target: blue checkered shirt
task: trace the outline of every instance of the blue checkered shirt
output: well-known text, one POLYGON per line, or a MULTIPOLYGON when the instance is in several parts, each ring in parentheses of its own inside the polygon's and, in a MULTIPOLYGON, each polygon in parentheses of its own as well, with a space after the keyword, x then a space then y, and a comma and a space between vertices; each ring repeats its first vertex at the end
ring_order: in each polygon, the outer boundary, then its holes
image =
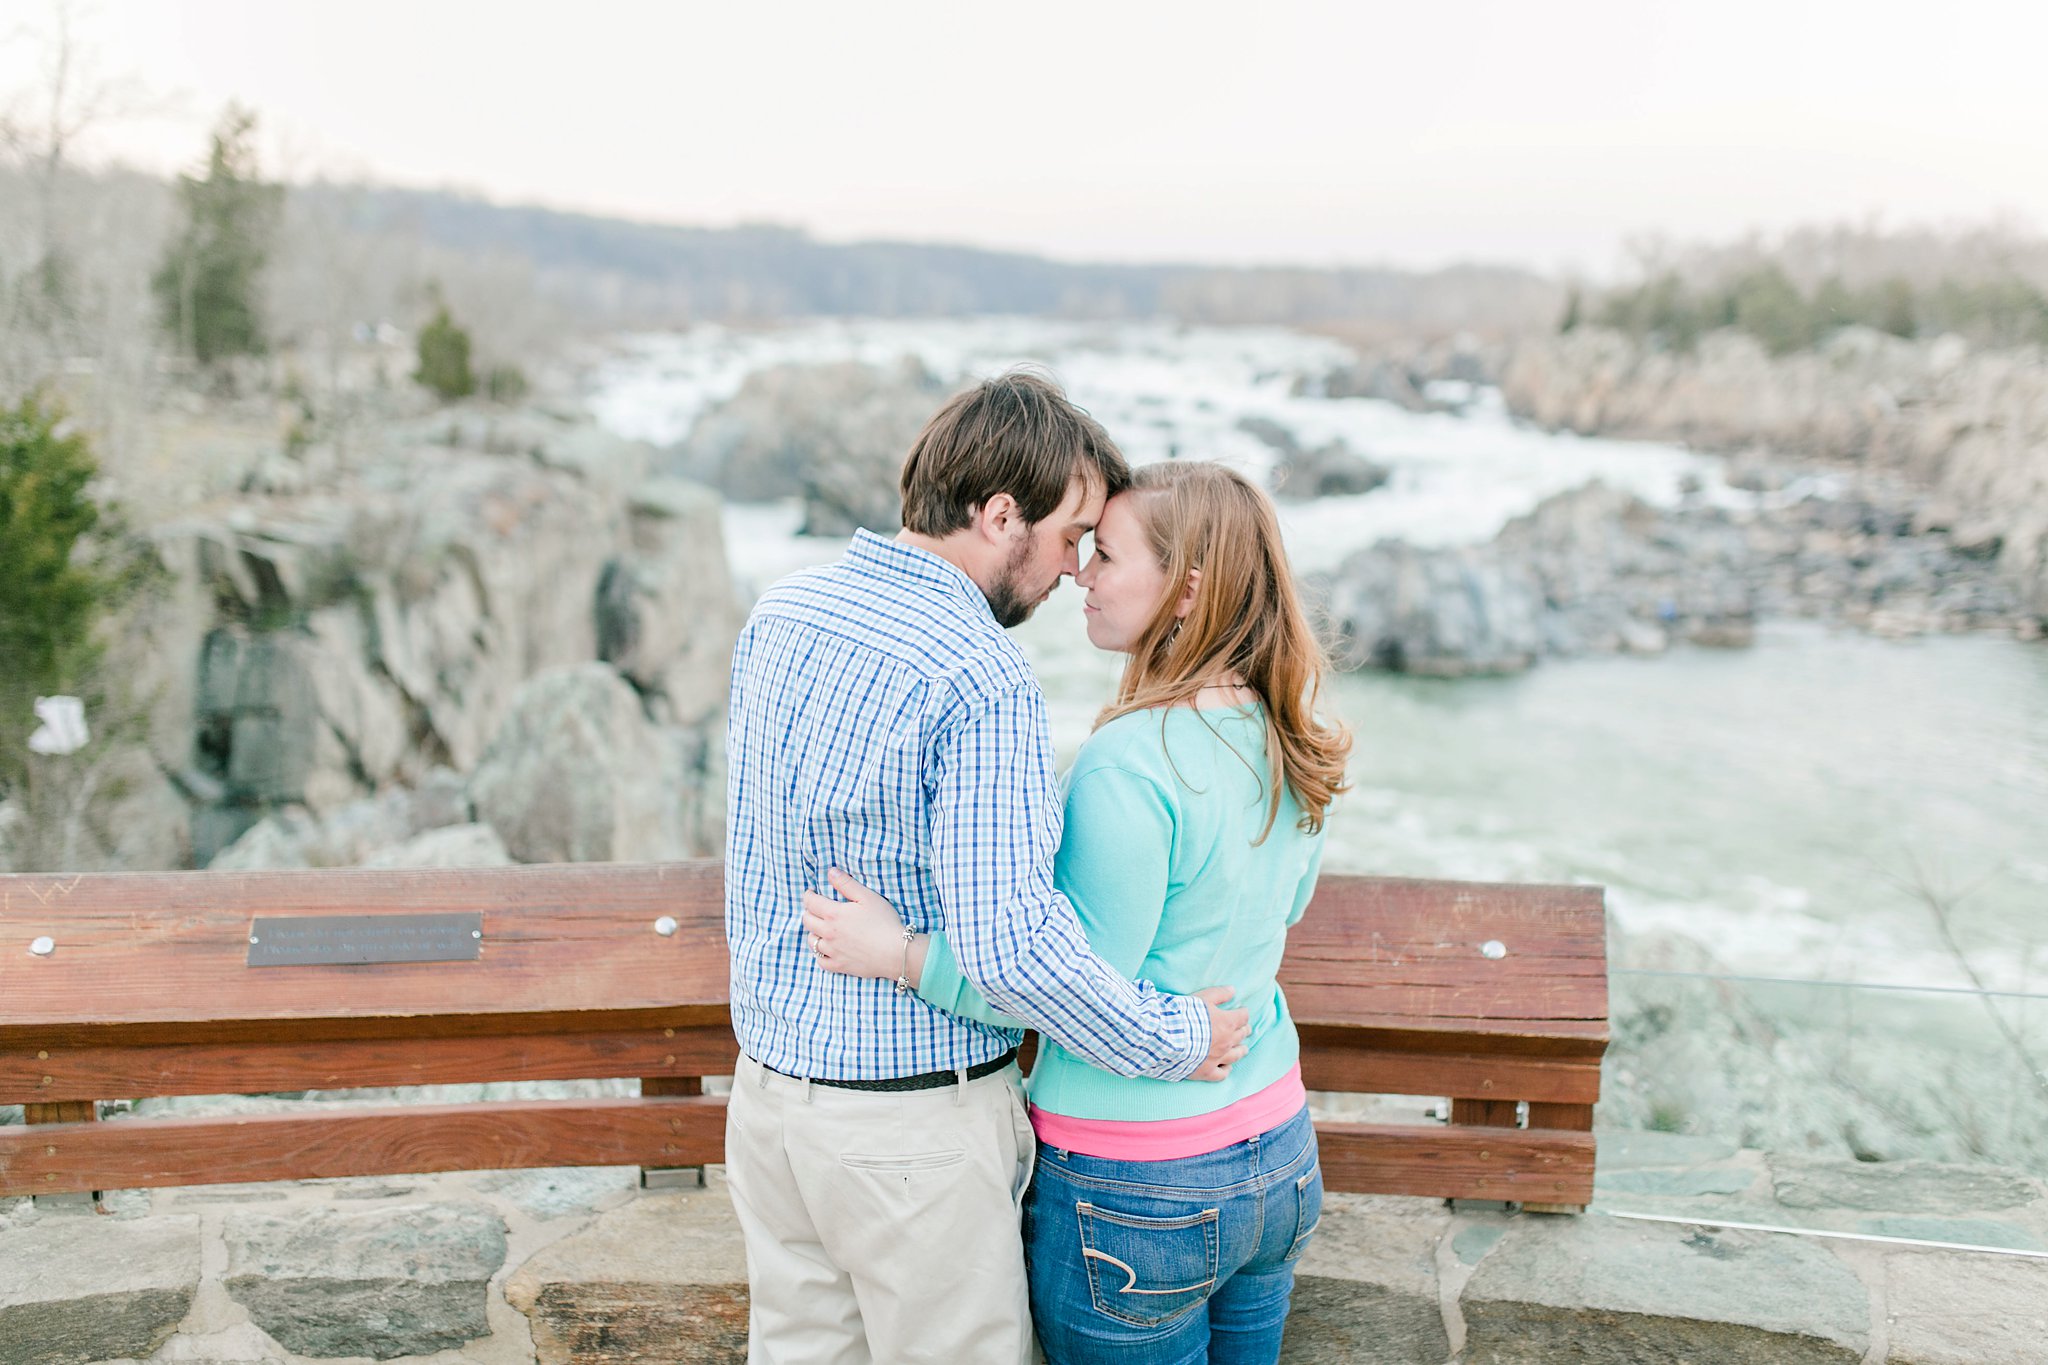
POLYGON ((1211 1033, 1204 1004, 1128 980, 1094 955, 1051 874, 1063 822, 1042 691, 1018 647, 997 624, 982 593, 963 572, 935 555, 862 531, 839 562, 786 578, 761 597, 736 645, 729 715, 726 924, 731 955, 731 1019, 743 1050, 779 1072, 819 1078, 875 1079, 957 1069, 1000 1056, 1021 1034, 948 1014, 885 982, 829 973, 812 957, 801 923, 801 891, 827 891, 826 870, 838 866, 891 901, 914 928, 945 931, 962 972, 1000 1012, 1030 1020, 1079 1057, 1114 1073, 1181 1079, 1206 1059, 1211 1033))

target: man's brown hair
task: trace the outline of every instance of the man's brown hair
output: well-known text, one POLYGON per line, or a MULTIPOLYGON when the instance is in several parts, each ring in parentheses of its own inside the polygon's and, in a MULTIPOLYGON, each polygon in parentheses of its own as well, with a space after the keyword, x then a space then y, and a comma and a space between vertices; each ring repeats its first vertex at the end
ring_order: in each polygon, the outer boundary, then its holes
POLYGON ((912 532, 937 538, 968 527, 973 510, 1003 492, 1014 498, 1027 523, 1036 524, 1062 505, 1075 478, 1100 480, 1111 497, 1128 487, 1132 476, 1125 459, 1100 424, 1072 404, 1053 380, 1029 371, 1011 371, 956 394, 929 419, 905 459, 900 480, 903 525, 912 532))

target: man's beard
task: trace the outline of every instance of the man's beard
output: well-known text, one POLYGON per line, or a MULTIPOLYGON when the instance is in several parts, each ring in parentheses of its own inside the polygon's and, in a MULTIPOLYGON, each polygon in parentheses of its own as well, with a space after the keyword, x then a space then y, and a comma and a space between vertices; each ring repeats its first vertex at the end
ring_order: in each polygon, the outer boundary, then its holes
POLYGON ((1027 595, 1028 589, 1020 583, 1032 556, 1032 541, 1027 535, 1015 548, 986 594, 992 614, 1000 626, 1006 629, 1019 625, 1030 616, 1049 587, 1036 594, 1027 595))

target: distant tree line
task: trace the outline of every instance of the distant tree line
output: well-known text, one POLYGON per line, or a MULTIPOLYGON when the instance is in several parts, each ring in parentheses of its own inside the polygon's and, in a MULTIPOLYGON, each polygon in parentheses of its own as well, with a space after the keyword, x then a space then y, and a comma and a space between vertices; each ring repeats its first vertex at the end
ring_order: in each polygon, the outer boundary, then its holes
POLYGON ((592 330, 727 321, 763 322, 814 316, 916 317, 1000 314, 1111 319, 1170 317, 1192 322, 1302 325, 1378 322, 1399 330, 1500 332, 1548 325, 1563 293, 1556 281, 1516 268, 1470 266, 1423 272, 1386 268, 1238 268, 1074 263, 972 247, 894 242, 830 243, 788 226, 756 225, 717 229, 631 222, 531 207, 505 206, 444 192, 316 184, 293 190, 306 212, 326 214, 357 236, 409 240, 462 259, 519 262, 531 271, 530 291, 592 330))
MULTIPOLYGON (((1692 349, 1702 335, 1721 328, 1736 328, 1757 338, 1774 355, 1810 348, 1845 326, 1864 326, 1904 338, 1939 336, 1953 331, 1986 346, 2048 345, 2048 295, 2028 281, 2012 277, 1973 282, 1949 280, 1921 289, 1898 277, 1859 289, 1832 277, 1810 291, 1800 289, 1781 268, 1766 265, 1719 286, 1693 287, 1673 272, 1606 295, 1591 311, 1590 320, 1682 352, 1692 349)), ((1568 303, 1561 330, 1572 330, 1590 315, 1575 295, 1568 303)))
POLYGON ((1946 235, 1920 231, 1886 232, 1841 227, 1799 230, 1768 244, 1757 239, 1674 252, 1661 248, 1645 249, 1638 282, 1600 293, 1570 293, 1559 330, 1593 323, 1618 329, 1674 351, 1688 351, 1707 333, 1728 327, 1751 334, 1775 355, 1810 348, 1846 326, 1861 326, 1909 339, 1957 333, 1977 344, 1994 347, 2048 345, 2048 243, 1996 227, 1946 235))

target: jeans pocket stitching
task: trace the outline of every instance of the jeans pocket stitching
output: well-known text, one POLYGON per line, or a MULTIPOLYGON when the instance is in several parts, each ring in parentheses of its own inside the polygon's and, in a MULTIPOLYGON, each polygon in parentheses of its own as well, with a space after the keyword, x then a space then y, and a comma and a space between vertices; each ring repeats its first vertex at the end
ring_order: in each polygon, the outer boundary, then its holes
POLYGON ((1304 1222, 1302 1212, 1306 1191, 1311 1182, 1319 1180, 1320 1174, 1319 1158, 1312 1162, 1309 1169, 1295 1181, 1297 1223, 1295 1236, 1289 1248, 1282 1258, 1283 1261, 1293 1261, 1304 1251, 1307 1241, 1319 1227, 1323 1201, 1319 1191, 1314 1215, 1304 1222))
POLYGON ((1206 1301, 1218 1277, 1220 1208, 1206 1208, 1195 1214, 1172 1218, 1156 1218, 1120 1213, 1078 1200, 1075 1209, 1083 1269, 1093 1306, 1102 1315, 1134 1327, 1159 1328, 1189 1313, 1206 1301), (1205 1278, 1191 1284, 1158 1289, 1139 1288, 1137 1270, 1128 1262, 1090 1244, 1090 1221, 1139 1233, 1201 1229, 1205 1278), (1160 1296, 1192 1295, 1189 1301, 1160 1314, 1145 1317, 1130 1310, 1133 1301, 1119 1297, 1126 1294, 1160 1296), (1125 1275, 1125 1284, 1114 1288, 1117 1298, 1108 1297, 1090 1262, 1113 1267, 1125 1275))

